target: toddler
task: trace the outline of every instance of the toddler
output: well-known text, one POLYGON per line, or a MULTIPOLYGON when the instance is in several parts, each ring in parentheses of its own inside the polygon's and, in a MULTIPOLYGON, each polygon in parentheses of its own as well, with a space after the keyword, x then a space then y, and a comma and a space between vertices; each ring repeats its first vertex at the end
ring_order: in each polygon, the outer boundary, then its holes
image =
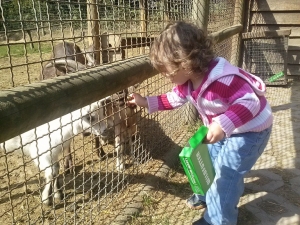
POLYGON ((231 64, 223 58, 215 56, 212 49, 212 42, 202 29, 188 22, 179 21, 170 24, 162 31, 152 44, 150 58, 152 65, 167 78, 176 85, 170 92, 157 96, 142 97, 139 93, 132 93, 133 99, 128 103, 147 108, 149 113, 164 110, 171 110, 179 107, 189 101, 195 106, 205 126, 209 128, 205 141, 209 150, 216 174, 214 181, 205 196, 194 194, 187 200, 187 205, 192 209, 206 208, 205 216, 192 224, 197 225, 233 225, 237 223, 238 211, 237 205, 244 190, 244 175, 250 170, 264 150, 266 146, 270 136, 273 119, 271 108, 264 95, 266 90, 265 85, 261 79, 231 64))

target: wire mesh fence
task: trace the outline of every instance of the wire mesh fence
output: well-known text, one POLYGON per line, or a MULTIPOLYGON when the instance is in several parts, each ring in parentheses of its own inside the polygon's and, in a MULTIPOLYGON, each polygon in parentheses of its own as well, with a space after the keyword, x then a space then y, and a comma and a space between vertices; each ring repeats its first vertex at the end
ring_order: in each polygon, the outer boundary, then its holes
POLYGON ((208 32, 215 32, 222 29, 230 26, 234 24, 234 15, 236 5, 237 7, 236 1, 231 0, 229 1, 210 1, 209 10, 208 32))
POLYGON ((260 77, 266 84, 273 85, 283 85, 287 84, 287 58, 288 42, 289 36, 278 36, 280 37, 260 38, 253 38, 244 40, 244 52, 243 56, 244 68, 250 72, 260 77), (279 76, 273 80, 272 77, 276 76, 277 75, 279 76))
MULTIPOLYGON (((2 25, 0 28, 1 36, 1 58, 7 59, 1 63, 1 67, 6 75, 2 81, 1 88, 14 87, 24 84, 38 81, 45 65, 52 58, 63 57, 55 52, 55 46, 62 41, 72 43, 73 49, 75 44, 79 47, 72 53, 91 52, 90 46, 94 46, 93 52, 96 56, 99 54, 97 61, 92 63, 92 65, 105 63, 131 57, 137 54, 145 53, 145 49, 139 49, 137 44, 143 42, 143 46, 149 45, 151 41, 145 41, 145 37, 156 33, 163 28, 169 19, 174 20, 187 19, 191 11, 183 2, 169 2, 165 7, 161 1, 154 2, 122 1, 29 1, 5 1, 1 3, 2 25), (27 76, 19 75, 23 73, 27 74, 27 76)), ((81 63, 87 64, 84 60, 77 60, 81 63)), ((65 49, 65 54, 68 54, 69 49, 65 49)), ((62 46, 59 46, 62 52, 62 46)))
POLYGON ((245 29, 246 33, 242 35, 246 37, 242 44, 243 50, 243 63, 242 67, 252 73, 260 77, 265 81, 267 85, 285 85, 287 84, 288 44, 290 31, 282 29, 277 26, 270 26, 262 14, 259 9, 259 1, 255 0, 246 3, 246 9, 245 18, 247 21, 245 29), (271 77, 280 75, 279 77, 273 80, 271 77), (279 34, 276 32, 283 32, 284 33, 279 34))
MULTIPOLYGON (((187 139, 184 135, 190 130, 184 115, 188 112, 184 109, 148 115, 143 109, 133 109, 124 104, 125 96, 136 90, 143 95, 152 95, 167 92, 172 88, 172 84, 158 75, 127 89, 128 93, 120 92, 96 103, 73 112, 29 131, 13 139, 10 147, 8 142, 1 147, 7 150, 0 153, 0 219, 5 224, 110 224, 123 211, 133 194, 131 190, 139 190, 145 179, 155 176, 158 162, 166 152, 174 148, 187 139), (105 133, 99 137, 97 129, 105 128, 105 133)), ((0 55, 1 89, 9 89, 47 79, 71 74, 77 71, 92 68, 99 69, 103 65, 129 58, 148 54, 150 45, 153 39, 169 21, 178 20, 195 21, 202 16, 195 13, 192 2, 187 0, 151 1, 118 0, 114 1, 101 0, 51 1, 15 0, 0 2, 1 15, 0 38, 0 55)), ((210 1, 208 27, 209 34, 233 25, 236 3, 232 0, 210 1)), ((231 60, 233 48, 238 44, 238 37, 234 36, 216 45, 215 50, 217 54, 231 60)))

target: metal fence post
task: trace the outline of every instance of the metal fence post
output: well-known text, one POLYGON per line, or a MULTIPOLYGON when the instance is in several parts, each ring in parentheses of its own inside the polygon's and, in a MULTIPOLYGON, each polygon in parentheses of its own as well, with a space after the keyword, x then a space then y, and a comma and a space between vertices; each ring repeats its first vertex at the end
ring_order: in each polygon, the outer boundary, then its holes
POLYGON ((99 21, 99 17, 97 1, 95 0, 87 0, 87 7, 88 27, 88 35, 89 45, 94 45, 95 53, 94 51, 95 57, 95 59, 98 64, 100 64, 100 36, 99 21))
MULTIPOLYGON (((209 1, 207 0, 195 0, 194 2, 193 0, 193 5, 192 16, 193 22, 197 24, 198 26, 199 27, 204 30, 207 31, 208 22, 209 14, 209 1)), ((190 103, 189 102, 186 108, 186 123, 190 125, 194 125, 199 117, 197 109, 190 103)))
MULTIPOLYGON (((232 41, 232 48, 231 59, 231 63, 236 66, 239 66, 239 64, 241 53, 241 34, 236 34, 238 35, 233 36, 232 41)), ((234 21, 234 25, 241 24, 243 24, 244 12, 244 0, 236 0, 235 4, 234 21)))

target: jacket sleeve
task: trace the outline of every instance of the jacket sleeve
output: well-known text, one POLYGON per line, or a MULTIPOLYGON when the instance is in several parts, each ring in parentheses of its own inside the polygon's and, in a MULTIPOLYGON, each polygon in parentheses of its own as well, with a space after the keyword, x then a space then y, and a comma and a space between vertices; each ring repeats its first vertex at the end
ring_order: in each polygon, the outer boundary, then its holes
POLYGON ((214 93, 218 93, 219 99, 223 102, 222 105, 227 105, 228 107, 225 111, 212 119, 212 121, 217 122, 221 127, 225 133, 227 137, 230 137, 233 131, 253 119, 261 110, 264 106, 264 101, 266 104, 266 100, 264 96, 258 97, 248 82, 241 78, 237 76, 227 76, 212 84, 211 91, 214 93), (228 79, 231 79, 231 82, 228 82, 228 79))
POLYGON ((179 86, 177 86, 173 88, 171 92, 166 92, 168 93, 157 96, 150 96, 146 97, 148 102, 148 113, 150 113, 150 114, 154 112, 166 110, 171 110, 177 108, 181 106, 187 102, 187 100, 186 96, 182 93, 181 88, 183 87, 179 86))

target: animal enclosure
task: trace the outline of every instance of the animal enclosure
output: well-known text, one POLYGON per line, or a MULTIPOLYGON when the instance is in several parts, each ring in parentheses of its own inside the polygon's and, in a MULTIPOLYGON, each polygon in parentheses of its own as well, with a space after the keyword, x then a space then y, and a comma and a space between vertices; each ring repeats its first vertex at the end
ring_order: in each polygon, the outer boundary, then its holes
MULTIPOLYGON (((170 165, 177 164, 178 152, 195 129, 195 118, 189 106, 169 112, 150 114, 140 108, 129 108, 126 103, 129 94, 136 92, 146 95, 153 95, 169 91, 173 85, 150 66, 147 56, 153 40, 170 21, 183 20, 193 22, 207 31, 214 40, 216 53, 237 66, 244 53, 242 34, 244 2, 239 0, 216 0, 206 1, 172 0, 168 1, 144 0, 120 0, 112 1, 87 0, 53 1, 14 0, 0 2, 1 15, 0 38, 0 144, 14 137, 20 137, 16 143, 20 145, 12 150, 0 151, 0 219, 3 224, 120 224, 133 223, 143 209, 147 208, 154 200, 147 195, 156 183, 165 184, 165 178, 169 176, 170 165), (52 166, 42 167, 42 158, 48 154, 52 166), (85 111, 82 109, 97 102, 97 108, 85 111), (49 146, 45 151, 38 150, 41 143, 49 146), (36 150, 33 155, 25 147, 30 145, 36 150), (50 168, 51 179, 47 180, 46 173, 50 168), (58 160, 54 160, 55 151, 60 153, 58 160), (52 129, 53 121, 58 121, 58 126, 52 129), (74 117, 74 112, 80 112, 81 117, 74 117), (32 135, 20 135, 28 132, 32 135), (59 163, 59 172, 55 172, 59 163), (100 134, 96 133, 104 127, 100 134), (40 127, 45 133, 41 134, 40 127), (87 123, 88 128, 82 126, 87 123)), ((150 221, 145 216, 135 224, 168 224, 162 217, 150 221)), ((175 189, 189 189, 189 184, 183 185, 182 177, 175 189)), ((172 218, 169 222, 176 225, 176 219, 172 218)), ((166 192, 174 189, 166 185, 166 192)), ((169 208, 162 206, 164 214, 169 208)), ((7 149, 8 145, 3 144, 2 148, 7 149)))

